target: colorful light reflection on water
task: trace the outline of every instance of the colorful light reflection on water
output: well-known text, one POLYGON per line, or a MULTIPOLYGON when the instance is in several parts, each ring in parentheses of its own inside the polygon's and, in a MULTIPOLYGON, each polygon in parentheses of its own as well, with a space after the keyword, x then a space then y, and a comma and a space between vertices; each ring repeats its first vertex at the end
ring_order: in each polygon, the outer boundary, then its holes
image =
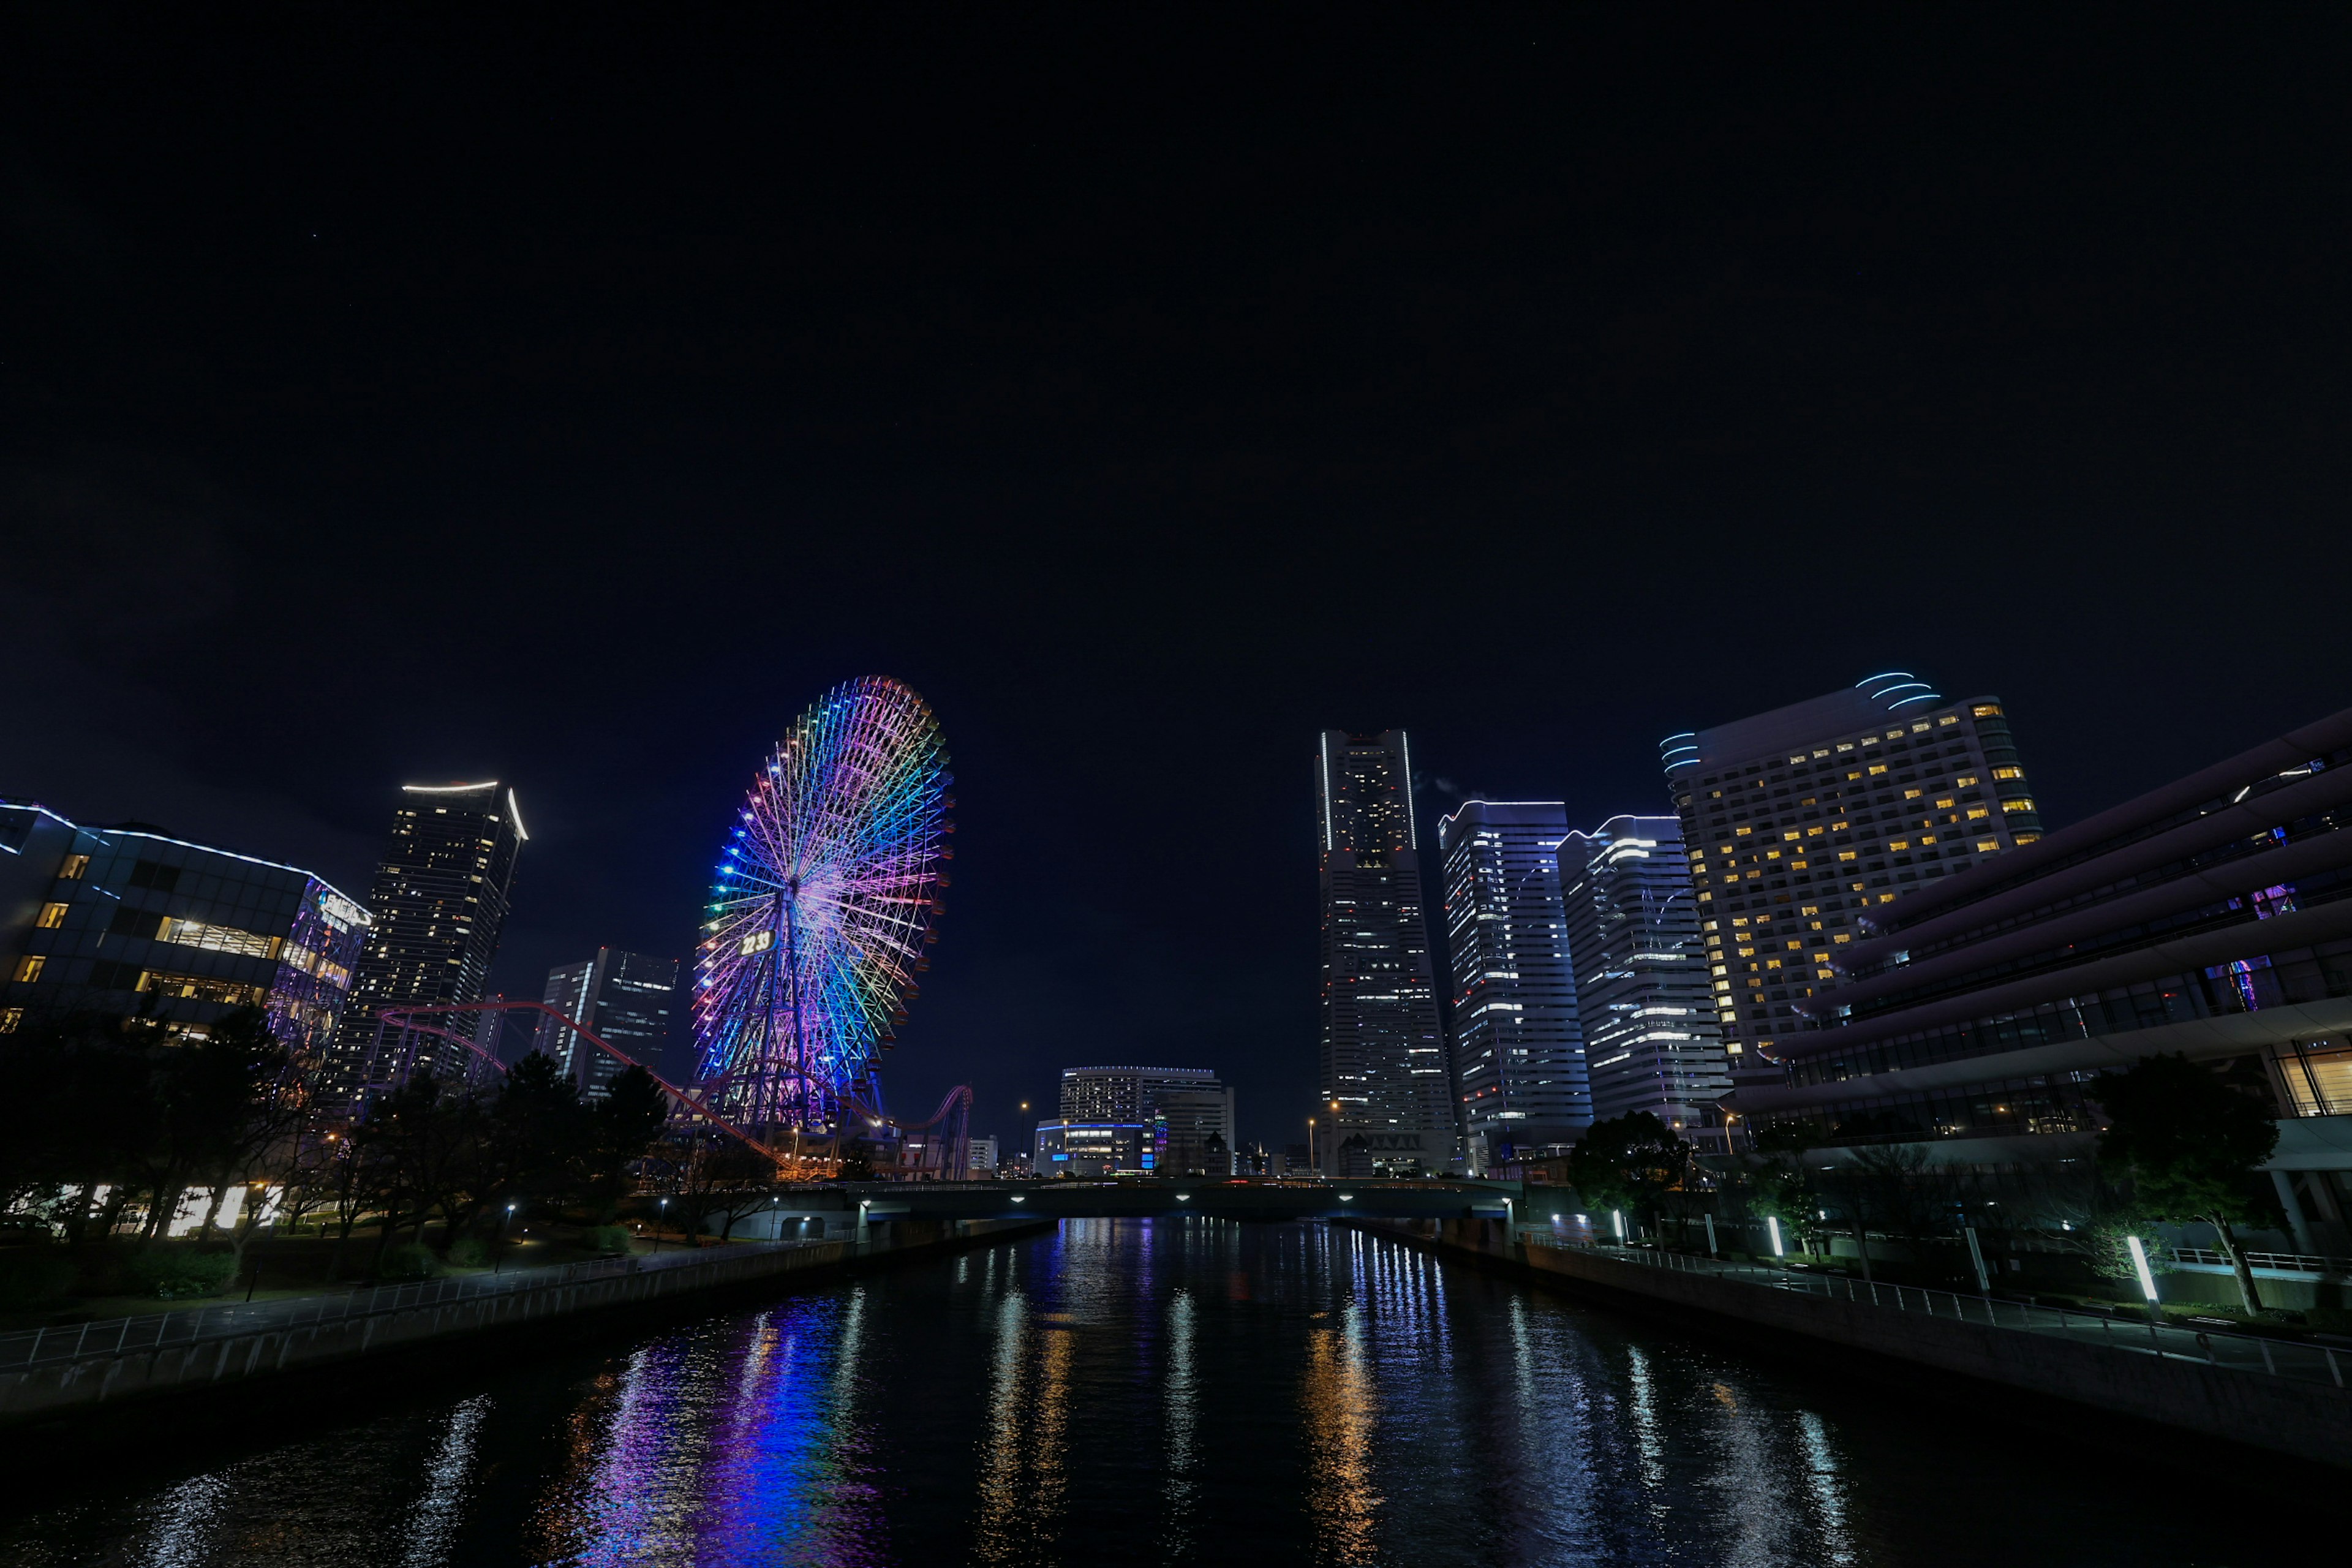
POLYGON ((2118 1563, 2235 1562, 2228 1533, 2151 1506, 2147 1476, 2102 1486, 2048 1435, 1993 1436, 1948 1413, 1769 1366, 1340 1230, 1194 1222, 1072 1221, 1057 1234, 861 1279, 656 1332, 605 1351, 555 1353, 415 1403, 189 1470, 121 1473, 0 1516, 0 1562, 218 1568, 247 1564, 575 1564, 1202 1563, 1237 1558, 1338 1564, 2118 1563))

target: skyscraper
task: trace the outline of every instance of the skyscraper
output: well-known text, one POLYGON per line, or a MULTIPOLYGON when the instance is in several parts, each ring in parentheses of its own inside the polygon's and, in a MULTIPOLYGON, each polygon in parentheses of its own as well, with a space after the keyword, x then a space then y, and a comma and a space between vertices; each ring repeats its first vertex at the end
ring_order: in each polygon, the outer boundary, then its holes
MULTIPOLYGON (((494 782, 441 786, 404 785, 368 902, 374 921, 360 959, 331 1066, 330 1081, 337 1089, 356 1089, 362 1082, 378 1013, 387 1006, 475 1002, 482 998, 505 921, 520 848, 527 839, 513 791, 494 782)), ((462 1047, 445 1041, 435 1057, 418 1060, 446 1078, 463 1074, 462 1047)))
POLYGON ((1334 1175, 1412 1174, 1460 1168, 1453 1095, 1437 1013, 1411 794, 1409 744, 1403 731, 1375 733, 1326 731, 1320 738, 1317 775, 1320 837, 1321 953, 1321 1087, 1330 1136, 1321 1142, 1327 1173, 1334 1175))
POLYGON ((1440 822, 1445 924, 1454 989, 1453 1055, 1469 1167, 1473 1173, 1569 1142, 1592 1118, 1579 1007, 1562 918, 1559 847, 1569 832, 1562 803, 1494 803, 1472 799, 1440 822))
POLYGON ((1651 1113, 1703 1147, 1729 1152, 1715 1103, 1732 1087, 1720 1035, 1692 877, 1678 818, 1627 816, 1612 818, 1592 832, 1570 834, 1556 851, 1595 1121, 1639 1111, 1651 1113))
POLYGON ((1949 702, 1906 671, 1873 676, 1852 688, 1704 731, 1673 735, 1661 743, 1662 763, 1689 849, 1724 1045, 1737 1085, 1780 1081, 1776 1043, 1798 1026, 1797 1003, 1835 984, 1833 955, 1858 937, 1862 914, 1892 904, 1906 888, 1933 881, 2041 837, 2040 819, 1998 697, 1949 702))
MULTIPOLYGON (((669 1004, 677 986, 678 962, 602 947, 594 958, 550 970, 541 1000, 635 1060, 656 1070, 669 1037, 669 1004)), ((603 1100, 612 1079, 623 1069, 619 1061, 555 1022, 541 1016, 535 1048, 561 1061, 587 1100, 603 1100)))

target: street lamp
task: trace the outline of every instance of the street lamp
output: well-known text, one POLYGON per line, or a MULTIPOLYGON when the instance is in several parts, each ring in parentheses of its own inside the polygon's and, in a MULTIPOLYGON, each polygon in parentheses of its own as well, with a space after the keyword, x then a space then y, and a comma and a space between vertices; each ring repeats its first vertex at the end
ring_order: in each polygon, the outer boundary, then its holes
POLYGON ((2137 1236, 2126 1236, 2126 1243, 2137 1279, 2146 1299, 2147 1311, 2151 1321, 2161 1321, 2163 1317, 2158 1290, 2142 1241, 2137 1236))
POLYGON ((494 1245, 494 1275, 502 1270, 504 1237, 508 1226, 516 1212, 518 1205, 513 1202, 505 1205, 505 1210, 494 1245))
POLYGON ((662 1226, 666 1221, 666 1212, 668 1199, 665 1197, 658 1202, 656 1237, 656 1245, 654 1251, 657 1253, 662 1242, 662 1226))

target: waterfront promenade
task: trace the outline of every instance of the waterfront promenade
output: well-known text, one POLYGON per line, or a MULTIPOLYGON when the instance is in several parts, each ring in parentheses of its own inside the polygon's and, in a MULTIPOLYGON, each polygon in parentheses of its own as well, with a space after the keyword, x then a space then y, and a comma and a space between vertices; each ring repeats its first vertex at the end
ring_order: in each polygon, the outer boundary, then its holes
POLYGON ((902 1222, 879 1237, 751 1243, 599 1260, 488 1276, 416 1282, 253 1304, 221 1304, 0 1335, 0 1424, 51 1416, 137 1397, 181 1392, 347 1362, 433 1342, 796 1274, 822 1272, 1041 1228, 1045 1222, 1018 1219, 902 1222))
POLYGON ((1369 1220, 1357 1226, 1447 1256, 1475 1258, 1616 1305, 1657 1311, 1727 1329, 1814 1341, 2323 1463, 2352 1468, 2352 1353, 2320 1342, 2172 1326, 1992 1298, 1812 1274, 1644 1248, 1579 1245, 1486 1221, 1425 1222, 1369 1220))

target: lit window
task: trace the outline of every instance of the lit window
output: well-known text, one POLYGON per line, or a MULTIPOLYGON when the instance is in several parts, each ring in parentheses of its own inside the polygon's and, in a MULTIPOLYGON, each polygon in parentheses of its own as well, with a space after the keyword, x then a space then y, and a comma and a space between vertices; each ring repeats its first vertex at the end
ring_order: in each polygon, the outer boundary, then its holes
POLYGON ((1784 841, 1795 841, 1801 837, 1800 832, 1796 830, 1790 830, 1783 833, 1784 841))
POLYGON ((2037 833, 2022 832, 2014 835, 2014 842, 2021 846, 2037 842, 2041 835, 2037 833))
POLYGON ((1838 859, 1842 861, 1854 861, 1857 858, 1857 851, 1844 850, 1838 853, 1838 859))
POLYGON ((19 1008, 0 1009, 0 1034, 13 1033, 18 1028, 23 1016, 23 1009, 19 1008))
POLYGON ((2001 708, 1995 704, 1979 704, 1973 706, 1971 710, 1973 716, 1979 719, 2003 715, 2001 708))
POLYGON ((1938 809, 1954 807, 1956 801, 1950 797, 1943 797, 1936 800, 1935 805, 1938 809))
POLYGON ((1835 943, 1842 944, 1849 942, 1851 939, 1849 933, 1841 932, 1832 934, 1831 940, 1835 943))
POLYGON ((1916 788, 1904 790, 1903 798, 1908 800, 1918 798, 1924 793, 1916 788))
POLYGON ((2030 812, 2035 809, 2034 802, 2029 797, 2002 800, 2000 804, 2004 812, 2030 812))
POLYGON ((1992 771, 1995 779, 2011 780, 2021 779, 2022 775, 2021 766, 1997 766, 1992 771))
POLYGON ((1877 901, 1883 903, 1893 901, 1896 895, 1892 892, 1885 892, 1877 896, 1877 901))
POLYGON ((1746 826, 1741 826, 1735 829, 1735 836, 1747 836, 1752 833, 1752 828, 1746 826))
MULTIPOLYGON (((1741 1044, 1736 1041, 1727 1042, 1726 1048, 1727 1054, 1731 1055, 1742 1054, 1743 1050, 1741 1044)), ((1727 1016, 1723 1021, 1728 1022, 1733 1020, 1727 1016)))
POLYGON ((1967 817, 1971 821, 1989 817, 1990 810, 1987 807, 1978 806, 1968 809, 1967 817))
POLYGON ((1883 774, 1888 771, 1888 764, 1872 764, 1867 771, 1872 775, 1883 774))
POLYGON ((60 879, 80 879, 86 871, 90 858, 85 854, 74 854, 65 857, 58 874, 60 879))
POLYGON ((38 979, 46 963, 46 957, 41 955, 26 955, 20 959, 12 979, 18 983, 32 983, 38 979))
POLYGON ((1950 725, 1957 723, 1957 715, 1948 715, 1940 716, 1937 721, 1940 725, 1950 725))
POLYGON ((1997 840, 1990 839, 1978 840, 1973 847, 1978 853, 1991 853, 1997 851, 1999 847, 1997 840))
POLYGON ((39 929, 57 929, 62 924, 69 905, 60 902, 48 902, 42 907, 37 922, 39 929))

